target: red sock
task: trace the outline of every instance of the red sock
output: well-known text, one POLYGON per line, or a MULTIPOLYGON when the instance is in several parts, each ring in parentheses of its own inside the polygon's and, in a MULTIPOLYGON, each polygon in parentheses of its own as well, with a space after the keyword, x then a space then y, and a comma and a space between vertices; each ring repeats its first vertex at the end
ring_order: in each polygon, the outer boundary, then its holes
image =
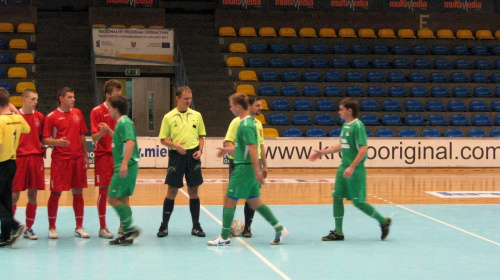
POLYGON ((106 212, 107 200, 108 188, 100 188, 99 190, 99 194, 97 202, 98 213, 100 225, 100 229, 103 229, 107 227, 106 222, 106 212))
POLYGON ((84 204, 83 195, 81 194, 73 194, 73 207, 75 215, 76 225, 76 229, 83 227, 84 208, 84 204))
POLYGON ((17 205, 13 205, 12 207, 13 217, 15 214, 17 209, 17 205))
POLYGON ((56 220, 57 216, 58 206, 59 199, 61 195, 60 193, 51 192, 48 202, 47 208, 48 208, 49 229, 55 229, 56 227, 56 220))
POLYGON ((35 218, 36 214, 37 204, 33 204, 27 203, 26 212, 26 224, 27 228, 31 228, 34 223, 35 218))

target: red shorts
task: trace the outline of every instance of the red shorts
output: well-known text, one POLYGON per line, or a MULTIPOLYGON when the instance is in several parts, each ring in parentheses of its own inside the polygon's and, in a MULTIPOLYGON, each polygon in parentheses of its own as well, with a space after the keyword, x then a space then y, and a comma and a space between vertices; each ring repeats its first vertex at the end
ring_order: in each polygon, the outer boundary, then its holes
POLYGON ((58 192, 63 191, 68 191, 72 188, 78 189, 87 188, 87 176, 85 168, 85 164, 83 156, 68 160, 52 160, 51 166, 50 179, 50 191, 58 192))
POLYGON ((113 175, 114 165, 114 163, 112 155, 108 154, 104 154, 104 155, 95 156, 94 172, 95 176, 95 186, 109 186, 113 175))
POLYGON ((15 176, 13 180, 13 192, 18 192, 30 189, 45 190, 44 168, 44 164, 42 156, 38 155, 32 155, 28 156, 17 157, 16 161, 17 169, 15 176))

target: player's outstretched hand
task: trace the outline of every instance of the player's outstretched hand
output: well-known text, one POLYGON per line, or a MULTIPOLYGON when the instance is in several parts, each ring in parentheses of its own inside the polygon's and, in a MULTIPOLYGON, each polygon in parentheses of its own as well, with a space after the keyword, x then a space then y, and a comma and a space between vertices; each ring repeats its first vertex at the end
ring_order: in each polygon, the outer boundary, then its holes
POLYGON ((223 156, 229 152, 229 148, 223 147, 217 147, 218 151, 216 155, 219 158, 223 157, 223 156))
POLYGON ((61 137, 63 138, 59 139, 59 146, 64 147, 68 147, 66 146, 70 145, 70 141, 66 139, 68 138, 64 137, 61 137))
POLYGON ((309 160, 311 161, 315 161, 316 160, 323 155, 322 154, 319 150, 314 150, 314 153, 309 156, 309 160))

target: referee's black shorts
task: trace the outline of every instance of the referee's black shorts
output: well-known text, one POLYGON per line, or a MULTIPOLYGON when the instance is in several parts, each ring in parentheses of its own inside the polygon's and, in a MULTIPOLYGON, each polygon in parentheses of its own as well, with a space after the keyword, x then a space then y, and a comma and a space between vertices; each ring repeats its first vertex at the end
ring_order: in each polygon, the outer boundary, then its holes
POLYGON ((186 150, 186 154, 184 155, 179 154, 176 150, 169 150, 169 157, 167 175, 166 174, 165 184, 175 188, 183 188, 183 181, 184 175, 188 187, 197 187, 203 183, 203 179, 201 171, 201 160, 192 158, 194 153, 199 150, 198 146, 197 148, 186 150))

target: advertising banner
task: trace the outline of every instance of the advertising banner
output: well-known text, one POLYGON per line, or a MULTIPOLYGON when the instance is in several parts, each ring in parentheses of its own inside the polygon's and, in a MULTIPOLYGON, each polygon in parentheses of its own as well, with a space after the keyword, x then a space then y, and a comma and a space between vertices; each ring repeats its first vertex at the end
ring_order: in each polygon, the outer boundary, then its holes
POLYGON ((7 5, 18 6, 16 5, 23 6, 30 6, 34 3, 33 2, 32 0, 0 0, 0 5, 5 4, 3 5, 7 5))
POLYGON ((95 6, 102 6, 121 7, 159 7, 159 4, 160 0, 95 0, 94 3, 95 6))

